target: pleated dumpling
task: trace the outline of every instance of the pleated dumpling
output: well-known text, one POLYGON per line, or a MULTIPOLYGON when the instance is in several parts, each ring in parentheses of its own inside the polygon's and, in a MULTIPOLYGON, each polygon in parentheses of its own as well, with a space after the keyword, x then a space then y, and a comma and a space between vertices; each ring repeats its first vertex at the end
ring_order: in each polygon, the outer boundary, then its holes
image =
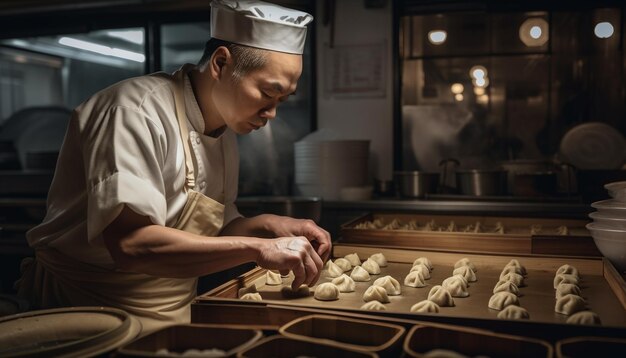
POLYGON ((475 272, 468 266, 462 266, 453 270, 453 275, 461 275, 469 282, 476 282, 477 278, 475 272))
POLYGON ((454 269, 456 269, 462 266, 468 266, 475 272, 477 272, 477 270, 474 264, 467 258, 463 258, 459 260, 454 264, 454 269))
POLYGON ((500 292, 509 292, 515 294, 516 296, 520 296, 519 288, 512 282, 508 281, 498 281, 498 282, 494 287, 493 292, 494 294, 500 292))
POLYGON ((332 280, 332 283, 336 285, 340 292, 354 292, 355 288, 355 284, 354 280, 345 274, 342 274, 342 275, 332 280))
POLYGON ((519 273, 522 275, 526 275, 527 273, 526 268, 516 259, 512 259, 505 265, 504 269, 505 268, 512 266, 517 267, 519 268, 521 272, 519 273))
POLYGON ((356 266, 352 271, 350 275, 350 276, 354 281, 361 282, 370 281, 370 276, 368 272, 360 266, 356 266))
POLYGON ((365 310, 380 311, 386 311, 386 307, 380 302, 376 300, 372 300, 374 301, 370 301, 362 305, 360 308, 365 310))
POLYGON ((349 261, 352 266, 360 266, 361 264, 360 258, 359 258, 358 254, 354 253, 353 253, 345 256, 344 258, 349 261))
POLYGON ((376 253, 372 255, 369 258, 375 261, 379 266, 380 267, 386 267, 387 265, 387 260, 385 256, 381 253, 376 253))
POLYGON ((339 258, 334 261, 334 262, 337 266, 341 268, 344 272, 348 271, 352 269, 352 265, 351 264, 347 259, 343 258, 339 258))
POLYGON ((505 266, 500 275, 500 277, 501 277, 509 273, 513 273, 518 274, 523 276, 523 272, 521 269, 521 268, 514 266, 505 266))
POLYGON ((421 271, 411 271, 405 278, 404 283, 406 286, 415 287, 424 287, 426 286, 425 279, 421 271))
POLYGON ((269 285, 281 285, 282 283, 282 279, 280 274, 272 271, 271 270, 267 270, 266 277, 266 284, 269 285))
POLYGON ((497 318, 504 319, 529 319, 529 313, 525 308, 514 305, 507 306, 497 314, 497 318))
POLYGON ((257 293, 247 293, 241 296, 240 299, 242 300, 246 300, 261 301, 262 299, 262 295, 261 297, 260 293, 256 292, 257 293))
POLYGON ((510 272, 506 274, 505 274, 500 277, 500 281, 508 281, 514 283, 517 287, 521 287, 524 286, 524 278, 522 275, 510 272))
POLYGON ((568 283, 560 283, 557 287, 556 289, 555 298, 558 299, 568 294, 573 294, 579 296, 581 295, 581 291, 579 287, 577 285, 568 283))
POLYGON ((570 274, 576 276, 576 278, 580 278, 579 272, 578 272, 577 268, 571 265, 567 264, 560 266, 557 270, 555 276, 561 274, 570 274))
POLYGON ((571 315, 577 312, 585 310, 586 302, 582 297, 572 294, 567 294, 557 300, 555 306, 555 312, 566 315, 571 315))
POLYGON ((319 285, 315 288, 314 298, 318 300, 324 301, 337 300, 339 295, 339 290, 337 286, 330 282, 326 282, 319 285))
POLYGON ((426 265, 421 263, 419 263, 415 265, 410 269, 410 272, 413 272, 418 271, 416 272, 421 272, 423 277, 427 280, 431 278, 430 271, 426 265))
POLYGON ((592 325, 601 325, 601 321, 599 316, 595 313, 591 311, 580 311, 571 315, 565 322, 569 324, 592 325))
POLYGON ((360 266, 364 269, 370 274, 374 274, 375 275, 380 274, 381 270, 379 265, 375 261, 370 258, 369 258, 360 266))
POLYGON ((514 294, 509 292, 499 292, 492 295, 489 301, 488 306, 489 308, 497 310, 501 310, 510 305, 519 305, 518 297, 514 294))
POLYGON ((454 306, 454 301, 450 293, 447 289, 440 285, 435 285, 437 286, 432 287, 428 295, 428 300, 432 301, 441 307, 450 307, 454 306))
POLYGON ((374 300, 378 301, 382 303, 388 303, 390 302, 387 291, 383 287, 379 286, 371 285, 365 292, 363 296, 363 300, 366 302, 372 301, 374 300))
POLYGON ((559 286, 558 285, 562 283, 566 283, 578 285, 579 281, 578 277, 572 274, 557 274, 554 279, 553 281, 553 285, 555 289, 559 286))
POLYGON ((239 289, 238 292, 238 297, 240 298, 244 295, 250 293, 256 293, 258 292, 257 288, 255 284, 251 284, 253 285, 245 287, 239 289))
POLYGON ((411 312, 418 313, 438 313, 439 311, 439 306, 434 302, 430 300, 423 300, 413 305, 410 309, 411 312))
POLYGON ((383 277, 379 278, 374 281, 373 285, 383 287, 387 291, 388 295, 394 296, 395 295, 400 295, 401 293, 401 286, 399 282, 394 278, 388 275, 383 277))
POLYGON ((327 263, 327 269, 326 269, 328 277, 334 278, 338 277, 342 275, 344 271, 340 267, 330 260, 328 260, 327 263))
POLYGON ((414 266, 421 263, 427 267, 429 271, 431 271, 433 270, 433 266, 431 260, 425 257, 419 257, 413 262, 413 266, 414 266))
POLYGON ((442 286, 450 293, 452 297, 468 297, 469 295, 468 287, 464 278, 460 275, 453 275, 443 281, 442 286))

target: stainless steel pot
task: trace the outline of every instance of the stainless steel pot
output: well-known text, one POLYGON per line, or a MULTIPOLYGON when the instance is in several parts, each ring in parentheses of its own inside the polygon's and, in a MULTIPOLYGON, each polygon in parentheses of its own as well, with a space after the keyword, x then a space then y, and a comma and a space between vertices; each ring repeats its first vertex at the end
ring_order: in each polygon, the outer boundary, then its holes
POLYGON ((473 196, 497 196, 506 194, 507 171, 503 170, 462 170, 457 172, 457 182, 461 194, 473 196))
MULTIPOLYGON (((548 182, 552 180, 547 173, 554 172, 556 168, 555 164, 551 161, 545 160, 523 159, 512 160, 500 162, 500 166, 507 171, 507 182, 508 192, 513 195, 520 196, 536 196, 541 192, 547 194, 548 182), (527 186, 536 184, 540 185, 534 190, 527 186), (534 195, 532 191, 538 191, 534 195), (519 179, 515 177, 521 175, 519 179), (545 184, 541 184, 542 180, 545 184), (542 189, 541 187, 547 188, 542 189)), ((552 185, 551 189, 555 192, 556 188, 552 185)))
POLYGON ((439 173, 412 171, 399 171, 394 173, 399 193, 402 197, 419 198, 423 197, 427 194, 436 193, 439 179, 439 173))
POLYGON ((518 172, 513 175, 512 179, 512 183, 509 183, 512 195, 522 197, 530 197, 553 196, 557 194, 557 176, 555 172, 532 172, 528 173, 518 172))
POLYGON ((269 197, 264 197, 259 200, 259 205, 262 212, 296 218, 310 219, 318 223, 321 219, 322 205, 322 200, 318 197, 302 197, 280 196, 267 196, 269 197))

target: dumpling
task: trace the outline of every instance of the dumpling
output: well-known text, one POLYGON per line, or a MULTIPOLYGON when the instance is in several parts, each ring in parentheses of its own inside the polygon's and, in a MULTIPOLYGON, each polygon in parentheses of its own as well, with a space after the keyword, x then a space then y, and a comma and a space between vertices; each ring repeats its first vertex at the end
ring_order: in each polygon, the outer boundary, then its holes
POLYGON ((419 263, 415 265, 410 269, 410 272, 414 272, 416 271, 421 272, 424 278, 425 279, 429 279, 431 278, 430 271, 426 265, 421 263, 419 263))
POLYGON ((455 269, 456 269, 462 266, 468 266, 473 270, 471 271, 477 272, 477 270, 474 264, 467 258, 462 258, 455 263, 454 268, 455 269))
POLYGON ((272 271, 271 270, 267 270, 266 277, 266 284, 269 285, 281 285, 282 283, 282 279, 280 274, 272 271))
POLYGON ((238 297, 240 298, 244 295, 250 293, 258 293, 257 288, 255 284, 251 284, 253 285, 245 287, 239 289, 238 292, 238 297))
POLYGON ((453 275, 457 275, 457 274, 462 276, 469 282, 473 282, 477 281, 477 278, 475 272, 468 266, 462 266, 453 270, 453 275))
POLYGON ((360 266, 364 269, 370 274, 374 274, 375 275, 380 274, 381 270, 380 271, 380 267, 373 259, 369 258, 360 266))
POLYGON ((578 285, 579 281, 578 277, 572 274, 557 274, 554 279, 553 281, 553 285, 555 289, 557 288, 559 284, 564 283, 566 283, 578 285))
POLYGON ((385 288, 385 289, 389 295, 400 295, 401 293, 401 288, 400 284, 396 279, 391 276, 388 275, 383 277, 379 278, 374 281, 373 285, 378 286, 385 288))
POLYGON ((308 286, 303 284, 299 288, 294 291, 291 287, 292 286, 283 286, 281 289, 281 293, 283 297, 288 298, 297 298, 306 297, 310 296, 310 290, 308 286))
MULTIPOLYGON (((467 280, 461 275, 460 275, 456 274, 458 275, 453 275, 445 279, 444 282, 450 282, 456 280, 458 280, 462 282, 464 286, 469 287, 469 284, 467 280)), ((443 286, 443 283, 442 284, 443 286)))
POLYGON ((258 292, 256 293, 247 293, 241 296, 240 299, 243 300, 249 300, 260 301, 262 300, 262 296, 258 292))
POLYGON ((575 276, 578 278, 580 277, 577 268, 568 264, 567 264, 560 266, 557 270, 555 276, 561 274, 570 274, 575 276))
POLYGON ((420 257, 413 262, 413 266, 414 266, 421 263, 422 264, 423 264, 427 267, 429 271, 432 271, 433 269, 432 261, 425 257, 420 257))
POLYGON ((526 268, 522 265, 520 263, 517 259, 511 259, 505 266, 505 268, 511 266, 517 267, 520 268, 521 272, 520 274, 525 275, 527 274, 526 268))
POLYGON ((424 358, 467 358, 469 357, 465 355, 452 350, 447 349, 443 349, 437 348, 439 349, 433 349, 427 352, 420 356, 424 358))
POLYGON ((338 277, 342 275, 344 271, 340 267, 330 260, 328 260, 327 265, 327 270, 328 276, 334 278, 338 277))
POLYGON ((387 260, 385 256, 381 253, 376 253, 372 255, 369 258, 375 261, 379 266, 380 267, 386 267, 387 265, 387 260))
POLYGON ((558 299, 562 297, 567 294, 573 294, 579 296, 581 295, 581 291, 579 287, 577 285, 568 283, 561 283, 557 286, 556 291, 555 298, 558 299))
POLYGON ((404 283, 406 286, 415 287, 424 287, 426 286, 425 279, 421 271, 411 271, 405 278, 404 283))
POLYGON ((500 281, 507 281, 512 282, 518 287, 520 287, 524 286, 524 279, 522 275, 510 272, 500 277, 500 281))
POLYGON ((500 292, 509 292, 515 294, 516 296, 520 296, 519 288, 512 282, 508 281, 498 281, 498 282, 494 287, 493 292, 494 294, 500 292))
POLYGON ((435 285, 437 286, 432 287, 428 295, 428 300, 432 301, 438 305, 442 307, 450 306, 449 307, 454 306, 454 301, 450 293, 447 289, 440 285, 435 285))
POLYGON ((337 286, 330 282, 326 282, 319 285, 315 288, 314 298, 318 300, 324 301, 337 300, 339 295, 339 290, 337 286))
POLYGON ((340 292, 354 292, 355 288, 355 284, 354 280, 345 274, 342 274, 342 275, 338 277, 333 279, 331 282, 336 285, 340 292))
POLYGON ((586 302, 582 297, 572 294, 567 294, 557 300, 555 306, 555 312, 566 315, 571 315, 574 313, 585 310, 586 302))
POLYGON ((368 281, 370 281, 370 276, 368 272, 360 266, 355 266, 350 275, 351 278, 355 281, 363 282, 368 281))
POLYGON ((601 325, 601 320, 597 314, 591 311, 582 311, 575 313, 566 319, 566 323, 570 324, 593 325, 601 325))
POLYGON ((529 319, 529 313, 525 308, 514 305, 507 306, 497 314, 497 318, 504 319, 529 319))
POLYGON ((381 311, 385 311, 386 309, 386 307, 380 302, 376 300, 372 300, 374 301, 370 301, 362 305, 360 308, 366 310, 381 311))
POLYGON ((501 277, 509 273, 513 273, 518 274, 523 276, 523 274, 521 268, 514 266, 505 266, 500 275, 500 277, 501 277))
POLYGON ((439 311, 439 306, 434 302, 430 300, 423 300, 413 305, 410 309, 411 312, 418 313, 438 313, 439 311))
POLYGON ((514 294, 509 292, 498 292, 491 296, 488 305, 489 308, 497 310, 501 310, 506 307, 510 305, 519 305, 518 297, 514 294))
POLYGON ((351 263, 346 259, 344 258, 337 258, 334 263, 339 267, 345 272, 350 270, 352 267, 351 263))
POLYGON ((365 292, 363 296, 363 300, 366 302, 372 301, 374 300, 378 301, 382 303, 388 303, 390 302, 387 291, 383 287, 379 286, 371 285, 365 292))
POLYGON ((462 276, 458 275, 454 275, 444 280, 442 284, 443 287, 448 290, 452 297, 468 297, 469 295, 467 285, 462 276))
POLYGON ((360 266, 361 264, 361 262, 359 256, 355 253, 351 254, 349 254, 344 257, 345 259, 349 261, 352 266, 360 266))

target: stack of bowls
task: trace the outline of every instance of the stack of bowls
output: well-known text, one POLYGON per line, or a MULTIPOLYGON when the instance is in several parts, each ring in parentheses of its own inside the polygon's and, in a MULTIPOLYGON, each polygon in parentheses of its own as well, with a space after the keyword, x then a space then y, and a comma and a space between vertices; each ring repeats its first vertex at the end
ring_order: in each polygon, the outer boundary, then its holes
POLYGON ((586 226, 593 238, 596 245, 602 254, 613 263, 614 266, 622 273, 626 272, 626 181, 621 181, 604 185, 612 199, 595 202, 590 205, 597 210, 589 215, 594 221, 586 226))

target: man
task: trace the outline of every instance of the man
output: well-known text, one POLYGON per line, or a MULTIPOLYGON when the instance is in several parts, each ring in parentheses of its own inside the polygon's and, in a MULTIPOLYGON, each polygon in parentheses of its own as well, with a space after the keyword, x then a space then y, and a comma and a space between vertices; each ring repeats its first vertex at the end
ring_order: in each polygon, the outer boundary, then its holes
POLYGON ((36 249, 36 261, 26 267, 19 286, 20 293, 41 308, 64 306, 99 305, 119 307, 138 317, 147 332, 168 323, 189 322, 189 304, 195 296, 196 278, 248 262, 256 262, 260 267, 294 273, 293 288, 315 284, 331 249, 330 235, 311 221, 270 215, 242 218, 234 205, 237 193, 238 159, 235 134, 246 134, 267 124, 276 114, 277 106, 295 92, 302 69, 302 52, 310 15, 259 1, 214 0, 211 4, 211 38, 200 64, 184 66, 172 75, 160 73, 127 80, 101 91, 79 106, 73 113, 60 154, 56 172, 48 197, 48 211, 43 223, 26 234, 30 245, 36 249))

